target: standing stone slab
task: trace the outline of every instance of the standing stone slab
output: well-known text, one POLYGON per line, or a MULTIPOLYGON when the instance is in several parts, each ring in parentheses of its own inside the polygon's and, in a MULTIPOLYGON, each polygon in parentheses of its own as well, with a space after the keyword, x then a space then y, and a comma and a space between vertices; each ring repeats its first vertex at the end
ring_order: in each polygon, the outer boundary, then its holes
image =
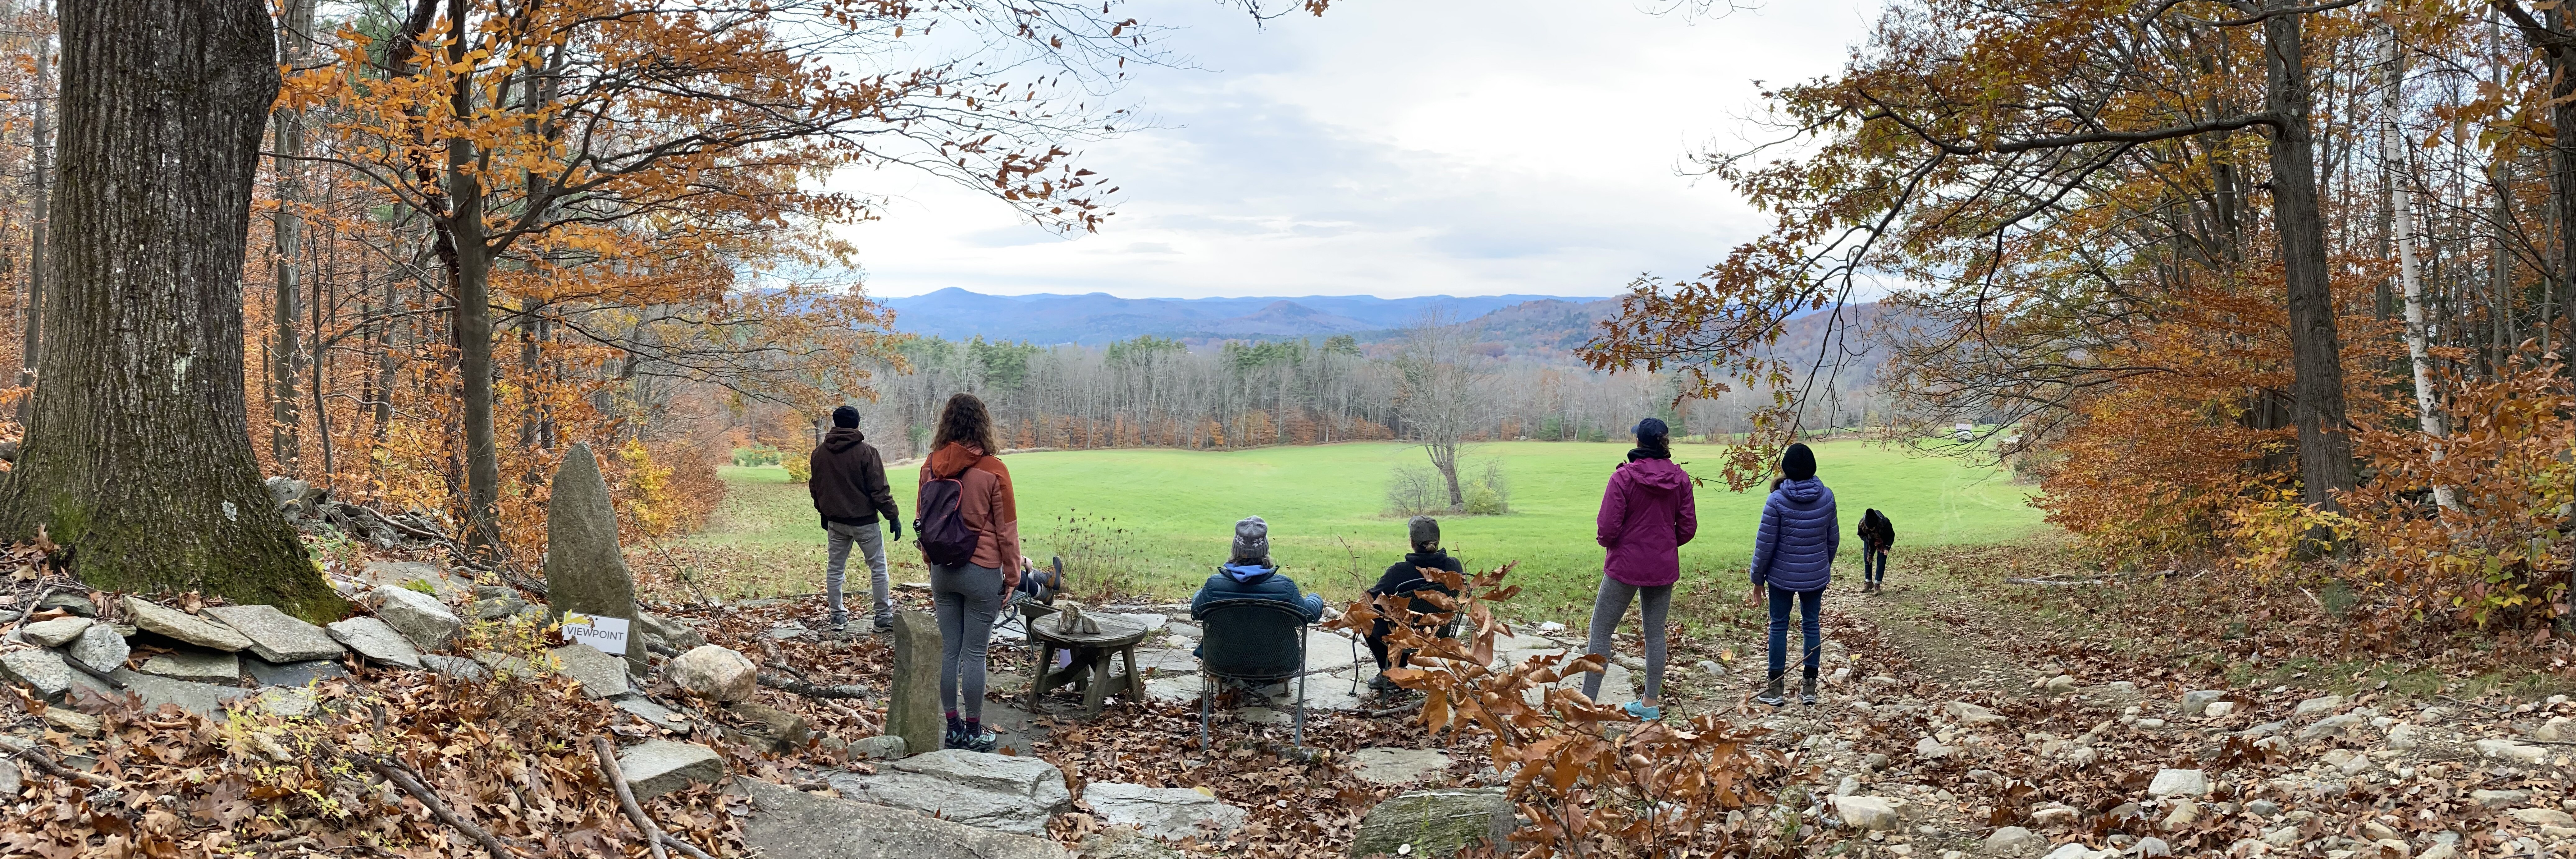
POLYGON ((894 628, 894 655, 888 711, 884 733, 901 736, 909 749, 917 751, 942 749, 945 731, 938 673, 940 665, 942 642, 935 618, 919 611, 898 611, 894 628))
POLYGON ((581 683, 585 692, 593 698, 616 698, 630 693, 625 661, 585 644, 576 643, 557 648, 551 651, 561 665, 561 673, 581 683))
POLYGON ((618 765, 639 802, 686 787, 689 783, 714 783, 724 778, 725 768, 722 759, 715 751, 704 746, 668 740, 653 740, 632 747, 618 754, 618 765))
POLYGON ((444 648, 463 625, 458 617, 434 597, 405 588, 393 587, 379 587, 366 593, 364 601, 386 624, 402 634, 418 651, 431 652, 444 648))
POLYGON ((92 625, 67 648, 69 655, 92 667, 108 671, 124 666, 131 650, 124 637, 106 624, 92 625))
MULTIPOLYGON (((559 620, 565 612, 635 620, 638 616, 632 576, 624 562, 618 540, 616 514, 595 456, 587 444, 576 444, 565 454, 552 483, 552 495, 547 504, 547 548, 545 563, 549 620, 559 620)), ((630 643, 625 658, 639 666, 645 665, 645 648, 630 643)))
POLYGON ((28 685, 40 699, 52 699, 64 695, 72 686, 72 670, 58 653, 43 649, 29 649, 0 654, 0 678, 28 685))
POLYGON ((236 605, 206 608, 205 612, 250 640, 249 653, 272 664, 337 658, 343 648, 321 628, 289 615, 271 605, 236 605))
POLYGON ((1071 807, 1071 796, 1061 771, 1044 760, 949 749, 880 764, 875 774, 831 773, 826 780, 844 795, 863 802, 908 809, 981 828, 1043 837, 1049 819, 1071 807))
POLYGON ((1349 855, 1355 858, 1402 855, 1445 859, 1474 844, 1486 843, 1502 847, 1516 822, 1513 806, 1501 788, 1485 788, 1409 792, 1379 804, 1363 818, 1351 844, 1349 855))
POLYGON ((240 651, 250 646, 251 641, 240 633, 217 621, 192 615, 177 609, 162 606, 128 595, 124 601, 128 615, 137 628, 186 643, 226 652, 240 651))
POLYGON ((377 617, 360 616, 330 624, 325 628, 330 636, 370 660, 417 670, 423 667, 419 653, 409 640, 377 617))
POLYGON ((142 673, 180 680, 225 685, 237 684, 243 674, 238 656, 232 653, 196 650, 182 650, 156 655, 147 660, 141 668, 142 673))

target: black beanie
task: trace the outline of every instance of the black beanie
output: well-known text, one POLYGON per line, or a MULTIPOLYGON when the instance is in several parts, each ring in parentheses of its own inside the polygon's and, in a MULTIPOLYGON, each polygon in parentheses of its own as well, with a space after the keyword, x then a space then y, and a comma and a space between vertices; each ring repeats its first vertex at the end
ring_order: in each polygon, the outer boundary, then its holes
POLYGON ((833 425, 838 428, 855 428, 859 426, 860 420, 860 413, 853 407, 845 405, 836 408, 831 414, 833 425))
POLYGON ((1781 460, 1781 470, 1785 476, 1791 479, 1807 479, 1813 477, 1817 469, 1816 461, 1812 450, 1803 443, 1794 443, 1786 449, 1781 460))
POLYGON ((1642 442, 1652 439, 1669 437, 1669 428, 1665 421, 1650 417, 1642 420, 1633 428, 1633 434, 1642 442))

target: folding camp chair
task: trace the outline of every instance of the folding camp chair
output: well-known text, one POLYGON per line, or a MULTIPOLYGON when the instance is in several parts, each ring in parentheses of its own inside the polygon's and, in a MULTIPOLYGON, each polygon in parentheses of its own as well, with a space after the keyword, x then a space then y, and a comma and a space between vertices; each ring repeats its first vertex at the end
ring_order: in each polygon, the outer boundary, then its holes
POLYGON ((1201 747, 1209 745, 1209 727, 1218 680, 1256 687, 1296 679, 1298 697, 1293 719, 1292 742, 1301 747, 1307 672, 1305 647, 1309 623, 1298 605, 1267 599, 1228 599, 1207 603, 1194 612, 1204 631, 1200 646, 1201 680, 1201 747))

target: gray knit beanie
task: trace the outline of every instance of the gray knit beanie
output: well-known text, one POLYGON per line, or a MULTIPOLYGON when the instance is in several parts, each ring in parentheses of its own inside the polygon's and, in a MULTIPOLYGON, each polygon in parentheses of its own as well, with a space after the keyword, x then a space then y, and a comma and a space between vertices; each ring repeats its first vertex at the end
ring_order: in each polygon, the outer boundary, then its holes
POLYGON ((1269 554, 1269 543, 1266 523, 1260 516, 1249 516, 1235 524, 1235 535, 1232 546, 1232 560, 1244 560, 1267 561, 1269 554))
POLYGON ((1438 544, 1440 540, 1440 531, 1438 523, 1435 518, 1426 515, 1412 517, 1408 523, 1408 531, 1411 544, 1418 550, 1438 544))

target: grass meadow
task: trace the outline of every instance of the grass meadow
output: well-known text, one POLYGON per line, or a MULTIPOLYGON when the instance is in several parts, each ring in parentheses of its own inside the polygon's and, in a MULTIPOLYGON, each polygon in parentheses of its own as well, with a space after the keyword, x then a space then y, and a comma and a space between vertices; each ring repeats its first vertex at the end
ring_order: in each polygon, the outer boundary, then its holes
MULTIPOLYGON (((1389 473, 1397 465, 1425 462, 1418 447, 1379 442, 1213 452, 1149 449, 1035 452, 1006 456, 1018 493, 1021 532, 1032 557, 1063 554, 1077 563, 1076 591, 1186 597, 1226 555, 1235 520, 1258 514, 1270 523, 1273 557, 1300 584, 1336 600, 1352 598, 1405 551, 1404 519, 1382 513, 1389 473)), ((1603 554, 1593 541, 1594 518, 1606 480, 1629 446, 1603 443, 1514 442, 1476 445, 1467 461, 1498 460, 1508 481, 1512 513, 1442 518, 1445 544, 1474 570, 1516 560, 1524 611, 1557 615, 1590 604, 1603 554)), ((1902 575, 1907 547, 2008 542, 2046 528, 2027 495, 2001 472, 1857 441, 1818 444, 1820 474, 1835 491, 1847 532, 1867 506, 1888 513, 1900 532, 1895 568, 1902 575)), ((776 467, 727 467, 728 497, 706 530, 671 545, 713 572, 713 587, 733 596, 818 592, 825 545, 805 488, 776 467)), ((1685 591, 1704 597, 1740 595, 1763 495, 1729 492, 1719 483, 1698 489, 1699 536, 1682 550, 1685 591)), ((1684 444, 1676 447, 1675 460, 1702 476, 1716 477, 1719 448, 1684 444)), ((899 581, 926 578, 909 540, 889 551, 899 581)), ((915 465, 890 469, 909 518, 915 465)))

